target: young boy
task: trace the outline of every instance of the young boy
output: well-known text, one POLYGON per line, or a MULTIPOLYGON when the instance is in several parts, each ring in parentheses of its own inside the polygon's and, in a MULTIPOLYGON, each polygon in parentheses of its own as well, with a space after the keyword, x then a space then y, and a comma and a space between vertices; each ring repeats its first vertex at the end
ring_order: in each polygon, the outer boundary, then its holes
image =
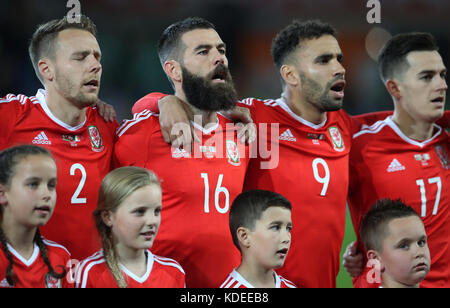
POLYGON ((295 288, 296 286, 291 282, 276 274, 275 269, 283 266, 290 247, 292 226, 291 213, 291 204, 287 199, 277 193, 261 190, 251 190, 242 193, 236 197, 230 209, 229 222, 230 229, 234 244, 240 250, 242 258, 241 263, 228 277, 220 288, 261 288, 265 287, 274 288, 295 288))
POLYGON ((375 279, 379 278, 379 272, 381 272, 381 286, 384 288, 418 288, 420 283, 426 276, 430 269, 430 254, 427 242, 427 237, 424 225, 421 219, 414 209, 406 205, 399 200, 381 199, 376 202, 363 219, 361 224, 360 233, 362 240, 367 251, 368 265, 374 267, 367 275, 367 279, 374 280, 373 273, 375 273, 375 279))

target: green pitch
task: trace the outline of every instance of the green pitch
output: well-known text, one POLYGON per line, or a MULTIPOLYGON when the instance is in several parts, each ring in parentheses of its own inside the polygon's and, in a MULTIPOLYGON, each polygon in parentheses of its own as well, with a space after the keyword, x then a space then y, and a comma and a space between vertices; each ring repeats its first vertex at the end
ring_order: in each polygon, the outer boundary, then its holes
POLYGON ((337 277, 337 287, 340 288, 352 288, 352 282, 351 278, 345 270, 342 265, 342 260, 343 262, 342 256, 345 251, 346 248, 349 243, 356 240, 356 237, 353 226, 351 221, 351 217, 349 211, 347 210, 346 216, 346 220, 345 233, 343 242, 340 257, 341 255, 340 271, 337 277))

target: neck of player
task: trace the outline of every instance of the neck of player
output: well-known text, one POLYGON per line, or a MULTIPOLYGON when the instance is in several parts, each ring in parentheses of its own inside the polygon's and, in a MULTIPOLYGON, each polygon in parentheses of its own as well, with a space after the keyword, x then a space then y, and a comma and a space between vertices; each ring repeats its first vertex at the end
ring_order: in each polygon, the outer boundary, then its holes
POLYGON ((300 91, 296 90, 298 88, 285 86, 281 96, 285 101, 288 106, 293 113, 307 121, 316 125, 323 123, 326 117, 326 113, 318 109, 315 105, 310 103, 302 96, 300 91))
POLYGON ((217 113, 214 111, 207 111, 199 109, 190 104, 183 93, 178 92, 174 94, 185 103, 185 109, 188 116, 189 120, 204 128, 208 125, 217 123, 217 113))
POLYGON ((433 134, 434 130, 433 122, 422 120, 415 119, 410 116, 407 112, 401 112, 396 109, 392 117, 393 122, 397 125, 400 130, 409 138, 420 141, 426 140, 431 138, 433 134))
POLYGON ((46 97, 47 105, 50 110, 54 116, 56 116, 59 120, 72 127, 78 126, 84 122, 86 118, 86 108, 81 108, 77 106, 73 103, 68 100, 55 91, 50 91, 46 90, 46 97))

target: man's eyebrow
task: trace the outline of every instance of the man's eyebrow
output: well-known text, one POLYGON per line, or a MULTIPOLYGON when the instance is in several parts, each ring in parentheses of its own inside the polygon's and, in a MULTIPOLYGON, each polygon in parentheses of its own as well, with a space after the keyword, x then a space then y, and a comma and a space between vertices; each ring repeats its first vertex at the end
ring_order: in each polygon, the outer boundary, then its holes
POLYGON ((324 53, 319 55, 315 58, 332 58, 333 56, 333 54, 331 53, 324 53))
MULTIPOLYGON (((209 49, 213 48, 213 45, 209 44, 202 44, 198 45, 195 49, 194 47, 194 51, 197 51, 203 49, 209 49)), ((217 45, 216 44, 216 48, 226 48, 226 44, 225 43, 221 43, 217 45)))
MULTIPOLYGON (((92 52, 89 50, 79 50, 81 51, 76 51, 71 54, 74 56, 86 56, 90 54, 92 52)), ((97 56, 101 56, 102 55, 100 51, 95 50, 93 53, 97 56)))
POLYGON ((337 61, 342 61, 343 59, 343 53, 340 52, 335 54, 333 53, 327 52, 322 54, 321 54, 316 57, 315 60, 329 60, 336 56, 336 58, 339 60, 337 61))
POLYGON ((423 75, 439 73, 447 73, 447 69, 445 67, 444 69, 438 70, 426 69, 419 72, 418 75, 423 75))

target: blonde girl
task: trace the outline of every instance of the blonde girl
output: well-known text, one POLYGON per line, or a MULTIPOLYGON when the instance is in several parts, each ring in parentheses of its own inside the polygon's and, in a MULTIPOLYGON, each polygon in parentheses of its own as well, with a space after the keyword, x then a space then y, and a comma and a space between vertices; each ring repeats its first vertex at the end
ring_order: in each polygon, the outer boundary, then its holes
POLYGON ((180 265, 174 260, 154 255, 149 250, 152 246, 161 222, 162 197, 161 186, 155 174, 147 169, 129 166, 116 169, 110 172, 103 180, 99 192, 98 205, 93 214, 96 225, 102 241, 103 249, 82 262, 77 271, 77 287, 87 288, 92 287, 127 287, 134 288, 157 287, 184 287, 185 281, 185 274, 180 265))

